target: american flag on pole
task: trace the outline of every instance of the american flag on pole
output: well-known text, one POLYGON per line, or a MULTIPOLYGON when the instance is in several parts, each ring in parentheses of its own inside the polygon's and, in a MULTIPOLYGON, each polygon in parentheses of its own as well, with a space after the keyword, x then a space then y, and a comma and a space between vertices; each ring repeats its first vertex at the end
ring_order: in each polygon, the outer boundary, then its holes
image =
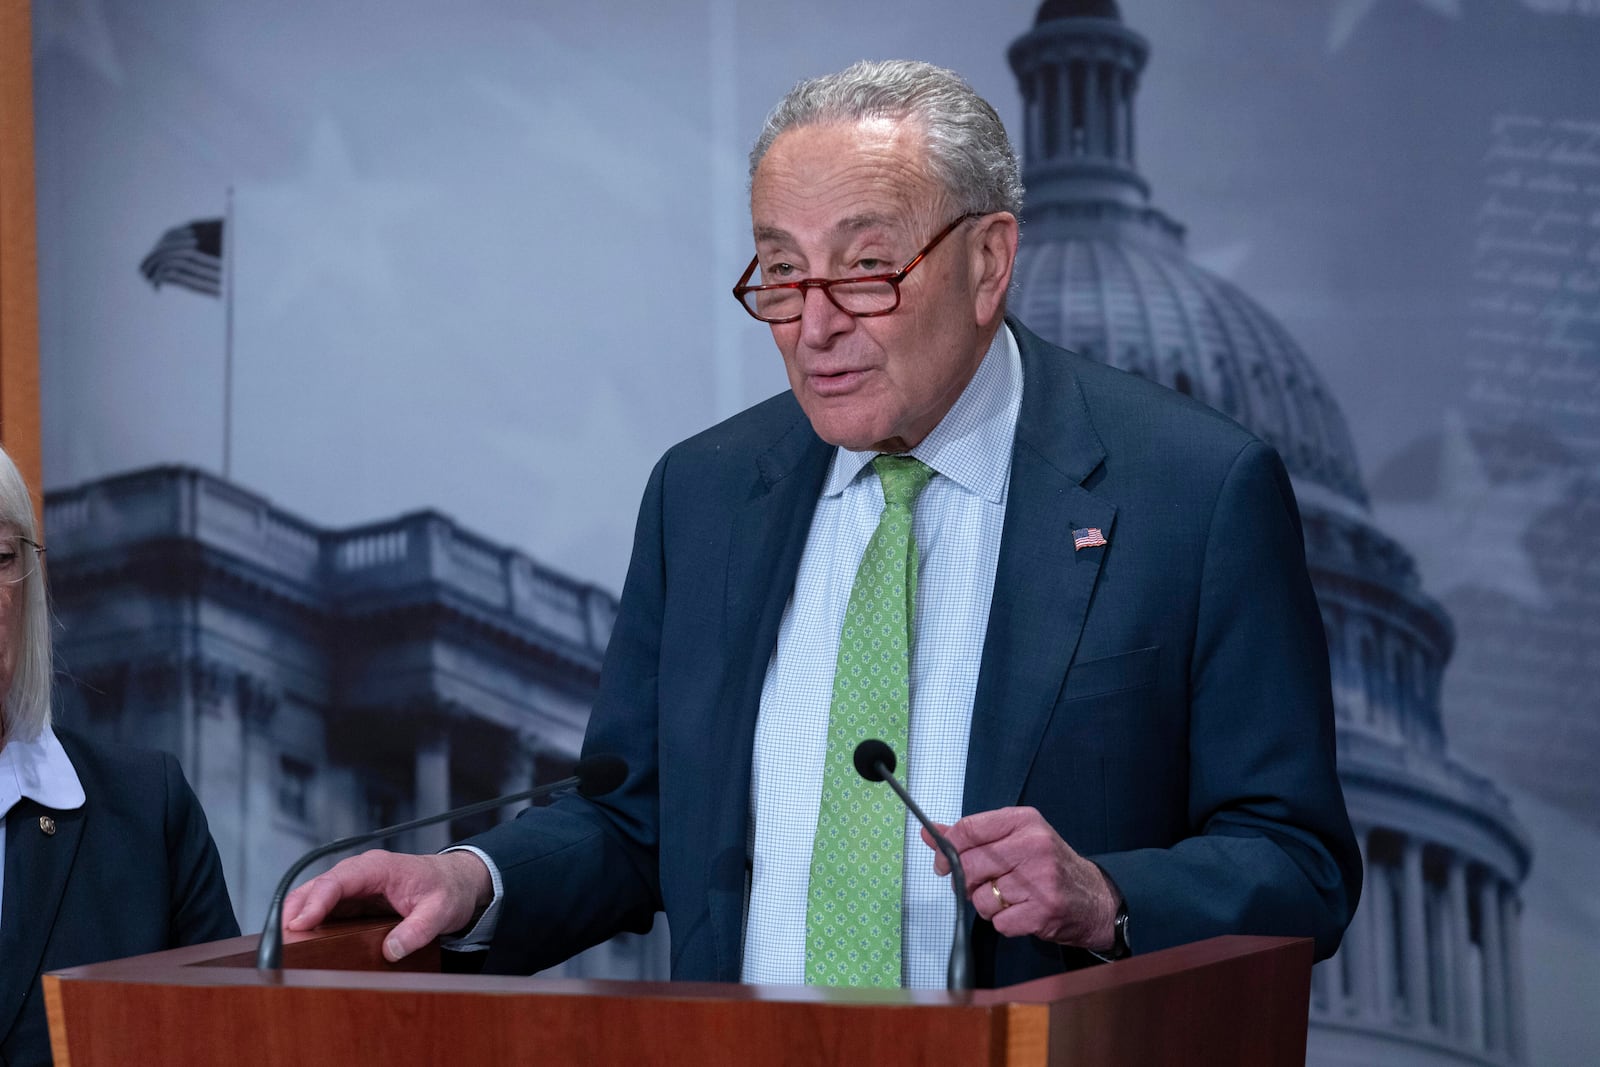
POLYGON ((169 282, 209 296, 221 296, 223 238, 224 220, 219 218, 195 220, 170 229, 164 233, 154 248, 140 263, 140 272, 157 289, 169 282))
POLYGON ((1075 551, 1093 547, 1098 547, 1106 545, 1107 541, 1101 529, 1096 527, 1074 529, 1073 536, 1075 551))

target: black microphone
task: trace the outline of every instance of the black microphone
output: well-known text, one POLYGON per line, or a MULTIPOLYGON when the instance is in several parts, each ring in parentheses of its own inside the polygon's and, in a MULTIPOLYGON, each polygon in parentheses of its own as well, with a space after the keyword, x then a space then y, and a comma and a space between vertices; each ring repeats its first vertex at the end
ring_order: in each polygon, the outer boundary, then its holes
POLYGON ((934 826, 893 773, 897 765, 895 753, 889 745, 878 739, 867 739, 858 745, 854 753, 854 766, 860 776, 870 782, 887 782, 931 837, 951 867, 951 882, 956 901, 956 920, 947 972, 947 989, 952 992, 971 990, 973 986, 970 929, 973 919, 964 870, 957 852, 949 841, 934 826))
POLYGON ((576 787, 579 793, 588 797, 601 796, 618 788, 628 775, 627 762, 617 756, 601 754, 581 759, 576 765, 572 776, 552 783, 376 830, 343 838, 318 847, 304 854, 288 869, 275 890, 258 945, 257 969, 276 969, 281 966, 282 944, 281 914, 283 902, 296 876, 311 863, 326 856, 401 833, 446 821, 466 817, 521 801, 539 799, 576 787))

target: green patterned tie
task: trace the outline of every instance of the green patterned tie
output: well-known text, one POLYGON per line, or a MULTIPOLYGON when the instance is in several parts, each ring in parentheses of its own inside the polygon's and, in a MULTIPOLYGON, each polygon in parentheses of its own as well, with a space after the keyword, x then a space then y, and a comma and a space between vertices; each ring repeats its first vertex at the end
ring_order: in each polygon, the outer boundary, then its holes
POLYGON ((901 982, 904 809, 886 785, 865 782, 854 769, 852 754, 862 740, 879 737, 903 757, 907 747, 909 712, 909 641, 916 587, 917 561, 911 505, 935 472, 910 456, 879 455, 872 463, 884 489, 885 507, 858 568, 845 615, 834 680, 819 818, 811 862, 807 919, 806 982, 813 985, 898 987, 901 982))

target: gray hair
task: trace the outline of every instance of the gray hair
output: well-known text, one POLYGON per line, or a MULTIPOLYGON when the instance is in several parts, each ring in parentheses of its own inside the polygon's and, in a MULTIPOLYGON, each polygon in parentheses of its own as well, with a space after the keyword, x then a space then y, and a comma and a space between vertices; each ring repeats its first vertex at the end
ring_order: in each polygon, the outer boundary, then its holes
POLYGON ((963 78, 951 71, 918 60, 861 61, 840 72, 800 82, 772 109, 750 155, 750 177, 753 182, 758 166, 778 136, 795 127, 878 118, 909 119, 920 123, 925 131, 928 153, 927 165, 933 177, 943 185, 959 210, 983 213, 1006 211, 1020 217, 1024 192, 1017 158, 998 113, 963 78))
MULTIPOLYGON (((13 674, 0 711, 0 746, 9 740, 28 741, 36 739, 51 720, 52 659, 45 583, 41 567, 35 566, 29 576, 13 588, 13 596, 17 598, 16 627, 10 634, 13 674)), ((32 499, 18 469, 4 450, 0 448, 0 527, 36 542, 38 538, 32 499)))

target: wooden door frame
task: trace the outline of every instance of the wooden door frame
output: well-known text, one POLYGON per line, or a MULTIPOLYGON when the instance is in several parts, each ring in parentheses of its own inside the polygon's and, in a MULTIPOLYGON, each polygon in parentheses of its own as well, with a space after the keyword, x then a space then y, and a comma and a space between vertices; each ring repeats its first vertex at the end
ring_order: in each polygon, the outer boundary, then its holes
POLYGON ((36 514, 42 519, 42 486, 39 390, 37 268, 37 220, 35 203, 34 130, 31 54, 31 0, 0 0, 0 442, 21 472, 33 497, 36 514))

